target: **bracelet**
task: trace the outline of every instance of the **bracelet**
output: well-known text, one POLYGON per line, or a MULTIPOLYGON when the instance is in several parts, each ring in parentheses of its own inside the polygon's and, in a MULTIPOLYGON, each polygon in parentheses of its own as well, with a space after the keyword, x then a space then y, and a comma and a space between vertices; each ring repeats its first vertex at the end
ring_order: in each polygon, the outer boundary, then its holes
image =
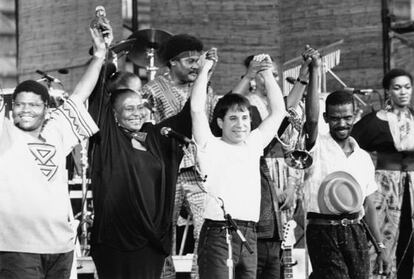
POLYGON ((378 247, 382 249, 386 249, 386 247, 384 243, 382 242, 378 242, 377 245, 378 243, 378 247))
POLYGON ((307 80, 303 80, 298 77, 296 80, 298 82, 299 82, 304 85, 308 85, 308 81, 307 80))
POLYGON ((382 242, 377 242, 376 245, 376 252, 377 254, 382 253, 383 250, 387 248, 386 247, 384 243, 382 242))

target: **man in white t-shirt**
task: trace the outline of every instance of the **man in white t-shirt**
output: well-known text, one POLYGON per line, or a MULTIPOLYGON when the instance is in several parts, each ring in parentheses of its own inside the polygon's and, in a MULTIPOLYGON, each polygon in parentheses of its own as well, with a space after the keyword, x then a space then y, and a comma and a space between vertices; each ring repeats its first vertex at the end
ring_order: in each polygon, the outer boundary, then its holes
POLYGON ((208 75, 214 64, 214 57, 210 57, 207 52, 206 60, 201 59, 200 72, 193 86, 191 98, 191 109, 193 125, 193 135, 198 147, 197 157, 201 172, 206 175, 205 186, 208 192, 205 204, 204 222, 200 235, 200 242, 198 252, 199 275, 201 279, 206 278, 228 278, 228 267, 226 263, 228 256, 228 249, 224 227, 226 223, 224 213, 230 214, 254 252, 250 254, 238 236, 233 232, 232 245, 235 278, 256 278, 257 258, 255 226, 260 214, 260 180, 259 163, 263 150, 276 134, 282 120, 286 113, 282 93, 273 76, 272 69, 272 61, 268 55, 259 55, 254 58, 263 63, 263 71, 259 74, 263 76, 268 94, 270 112, 257 129, 251 131, 250 105, 247 99, 241 95, 229 93, 220 99, 215 109, 218 125, 222 131, 221 139, 214 137, 211 132, 205 110, 208 75))
POLYGON ((378 257, 377 262, 387 274, 388 261, 382 252, 383 246, 377 223, 375 209, 372 202, 373 194, 377 189, 374 177, 374 166, 368 153, 361 149, 356 142, 350 135, 354 120, 354 102, 352 94, 340 90, 332 93, 326 98, 326 108, 323 117, 329 128, 329 133, 321 135, 318 131, 319 107, 318 85, 321 62, 319 57, 313 57, 310 75, 310 82, 306 102, 306 116, 305 131, 307 135, 306 140, 306 147, 310 152, 313 159, 313 164, 307 171, 305 179, 304 197, 307 214, 306 240, 313 271, 310 278, 325 279, 369 279, 369 263, 367 233, 368 228, 378 248, 378 257), (361 221, 364 216, 365 223, 361 221))
MULTIPOLYGON (((71 207, 68 191, 66 166, 66 157, 79 142, 93 135, 98 129, 85 107, 84 103, 96 84, 106 51, 105 43, 102 33, 96 29, 91 30, 95 52, 87 69, 69 99, 50 113, 48 108, 50 97, 47 89, 38 82, 31 80, 24 81, 15 88, 13 95, 13 119, 5 118, 4 100, 0 95, 0 264, 0 278, 23 278, 27 279, 54 278, 69 278, 71 273, 75 236, 69 220, 71 207)), ((107 25, 108 43, 112 40, 111 28, 107 25)))

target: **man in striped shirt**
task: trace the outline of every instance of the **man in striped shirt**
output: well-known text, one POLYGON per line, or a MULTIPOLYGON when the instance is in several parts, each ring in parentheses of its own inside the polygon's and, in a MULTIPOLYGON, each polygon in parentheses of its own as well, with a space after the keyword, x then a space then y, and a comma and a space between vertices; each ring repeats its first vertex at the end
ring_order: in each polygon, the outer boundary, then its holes
MULTIPOLYGON (((161 58, 168 68, 168 70, 165 74, 159 75, 153 80, 144 85, 141 90, 144 98, 148 99, 149 103, 155 109, 154 118, 157 123, 176 114, 181 111, 188 99, 191 93, 193 83, 198 76, 199 66, 198 61, 203 51, 203 43, 197 38, 187 34, 178 34, 167 40, 160 50, 161 58)), ((184 149, 185 153, 180 169, 176 187, 175 207, 173 219, 173 227, 177 222, 178 216, 184 199, 187 200, 192 214, 194 227, 194 236, 197 240, 201 228, 204 200, 205 195, 201 189, 202 188, 203 178, 196 172, 194 156, 195 152, 195 147, 191 145, 184 149)), ((208 97, 207 106, 206 110, 210 119, 212 118, 212 113, 218 98, 214 95, 210 86, 207 91, 208 97)))

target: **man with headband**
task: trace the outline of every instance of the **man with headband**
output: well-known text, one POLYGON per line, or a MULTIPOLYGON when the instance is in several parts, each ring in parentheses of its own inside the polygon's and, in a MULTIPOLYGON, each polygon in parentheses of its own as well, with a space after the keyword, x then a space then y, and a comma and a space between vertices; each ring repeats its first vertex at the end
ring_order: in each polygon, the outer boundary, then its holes
MULTIPOLYGON (((160 50, 160 56, 162 60, 168 68, 166 73, 157 77, 143 86, 142 91, 144 98, 147 98, 155 110, 155 120, 157 123, 180 112, 184 106, 191 93, 193 83, 197 78, 199 70, 199 59, 203 51, 203 43, 196 37, 186 34, 179 34, 173 36, 167 40, 160 50)), ((198 236, 201 229, 204 199, 204 193, 200 190, 202 179, 199 174, 195 171, 194 156, 194 146, 191 145, 186 148, 184 157, 180 167, 180 173, 178 177, 176 188, 175 207, 173 219, 173 227, 177 222, 178 217, 184 198, 187 200, 192 214, 194 227, 194 236, 196 239, 196 250, 198 236)), ((217 99, 210 86, 208 89, 208 106, 207 111, 211 120, 213 109, 217 101, 217 99)), ((216 49, 211 49, 207 52, 210 52, 217 58, 216 49)))
MULTIPOLYGON (((84 103, 96 84, 105 55, 105 44, 102 32, 92 28, 91 33, 93 40, 95 52, 87 69, 71 96, 60 106, 49 112, 50 97, 47 89, 38 82, 31 80, 24 81, 15 88, 12 98, 13 102, 12 110, 13 119, 5 118, 4 99, 0 96, 0 229, 0 278, 25 278, 29 279, 46 278, 69 278, 72 270, 75 234, 69 220, 72 215, 67 182, 66 157, 78 143, 96 133, 98 128, 85 108, 84 103)), ((112 33, 108 26, 108 40, 112 41, 112 33)))

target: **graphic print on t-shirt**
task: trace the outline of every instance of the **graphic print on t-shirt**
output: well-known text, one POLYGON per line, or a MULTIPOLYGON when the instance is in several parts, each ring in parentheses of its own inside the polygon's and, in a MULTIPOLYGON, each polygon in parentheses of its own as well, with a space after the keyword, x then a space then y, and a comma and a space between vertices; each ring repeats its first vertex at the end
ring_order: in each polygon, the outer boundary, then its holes
POLYGON ((38 165, 39 166, 42 173, 47 179, 48 181, 52 180, 58 168, 58 166, 54 163, 53 159, 54 159, 56 153, 56 149, 55 146, 45 143, 30 143, 28 144, 30 152, 32 153, 35 158, 35 160, 38 165))

